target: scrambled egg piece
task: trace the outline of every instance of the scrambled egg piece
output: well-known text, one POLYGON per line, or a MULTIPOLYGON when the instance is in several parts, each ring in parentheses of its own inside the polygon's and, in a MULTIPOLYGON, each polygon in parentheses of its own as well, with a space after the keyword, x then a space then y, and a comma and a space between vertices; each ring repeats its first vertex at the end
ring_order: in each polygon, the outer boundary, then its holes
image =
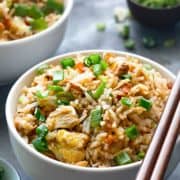
POLYGON ((55 141, 52 141, 47 144, 49 144, 49 148, 55 155, 58 160, 70 163, 76 163, 85 159, 85 148, 88 142, 89 138, 86 134, 73 132, 70 132, 66 130, 59 130, 56 135, 55 141))

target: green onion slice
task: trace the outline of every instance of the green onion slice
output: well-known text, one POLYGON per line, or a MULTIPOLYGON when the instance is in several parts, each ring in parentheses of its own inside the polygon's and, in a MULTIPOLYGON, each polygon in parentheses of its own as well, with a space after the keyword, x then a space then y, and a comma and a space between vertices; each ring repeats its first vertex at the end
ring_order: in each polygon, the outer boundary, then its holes
POLYGON ((44 18, 38 18, 40 19, 35 19, 30 23, 32 30, 41 31, 47 28, 48 26, 48 25, 44 18))
POLYGON ((47 14, 55 12, 55 13, 62 14, 64 11, 64 4, 60 2, 59 2, 56 0, 47 0, 46 4, 44 8, 44 13, 47 14))
POLYGON ((130 157, 127 152, 123 152, 121 153, 114 158, 114 160, 117 166, 118 165, 123 165, 131 163, 132 161, 130 157))
POLYGON ((57 99, 57 104, 60 105, 65 104, 63 105, 68 105, 70 101, 74 100, 75 98, 71 92, 67 92, 61 91, 62 92, 58 92, 57 95, 58 101, 57 99))
POLYGON ((68 67, 74 67, 75 65, 75 60, 72 58, 65 58, 61 60, 60 63, 64 70, 65 69, 68 67))
POLYGON ((142 151, 141 151, 139 152, 138 152, 137 156, 138 160, 140 160, 144 159, 145 155, 146 154, 142 151))
POLYGON ((41 74, 45 73, 45 72, 49 67, 49 65, 48 64, 44 64, 42 65, 36 69, 36 73, 37 75, 41 75, 41 74))
POLYGON ((97 23, 96 25, 96 29, 100 32, 105 31, 106 27, 105 23, 97 23))
POLYGON ((126 137, 130 137, 128 138, 132 140, 134 139, 139 135, 139 131, 137 129, 135 125, 133 125, 125 129, 125 134, 128 136, 126 137))
POLYGON ((143 97, 139 99, 139 106, 143 107, 144 108, 149 111, 151 109, 152 105, 152 101, 147 99, 143 97))
POLYGON ((84 60, 84 65, 88 67, 90 67, 92 64, 91 59, 89 57, 85 57, 84 60))
POLYGON ((93 73, 97 76, 101 75, 103 71, 101 65, 102 64, 97 64, 93 65, 93 73))
POLYGON ((55 92, 64 91, 64 90, 61 86, 57 85, 49 85, 48 88, 48 90, 55 91, 55 92))
POLYGON ((100 98, 100 97, 104 92, 106 86, 106 82, 102 81, 98 87, 97 88, 95 92, 94 94, 93 92, 93 98, 96 99, 100 98))
POLYGON ((43 99, 47 97, 48 95, 48 91, 42 92, 38 90, 36 93, 36 97, 40 99, 43 99))
POLYGON ((90 126, 93 128, 95 128, 101 125, 100 124, 100 123, 102 119, 102 109, 100 108, 96 108, 96 109, 91 111, 90 117, 91 123, 90 121, 90 126))
POLYGON ((48 129, 46 125, 43 124, 39 125, 36 129, 36 134, 39 136, 37 137, 41 137, 44 138, 48 133, 48 129))
POLYGON ((38 137, 32 141, 32 143, 35 149, 40 152, 44 152, 48 151, 48 145, 46 140, 45 139, 41 137, 38 137))
POLYGON ((132 106, 132 103, 130 99, 126 97, 122 97, 120 101, 122 105, 124 105, 130 107, 132 106))
POLYGON ((144 69, 145 69, 149 71, 150 70, 152 70, 152 66, 149 64, 145 64, 143 65, 144 69))
POLYGON ((34 113, 35 116, 39 121, 44 122, 46 121, 46 119, 44 115, 43 115, 38 107, 36 107, 34 113))
POLYGON ((130 35, 130 29, 129 24, 128 26, 127 24, 123 26, 119 33, 122 38, 124 39, 128 39, 130 35))
POLYGON ((122 76, 121 74, 121 79, 127 79, 131 80, 132 79, 132 75, 130 74, 123 74, 122 76))
POLYGON ((56 84, 60 81, 64 79, 64 71, 57 71, 59 70, 53 72, 53 83, 56 84))
POLYGON ((37 19, 42 17, 44 16, 43 12, 38 6, 34 5, 28 6, 29 5, 19 4, 15 4, 14 9, 15 7, 15 12, 13 13, 17 16, 25 17, 26 16, 32 17, 33 19, 37 19))

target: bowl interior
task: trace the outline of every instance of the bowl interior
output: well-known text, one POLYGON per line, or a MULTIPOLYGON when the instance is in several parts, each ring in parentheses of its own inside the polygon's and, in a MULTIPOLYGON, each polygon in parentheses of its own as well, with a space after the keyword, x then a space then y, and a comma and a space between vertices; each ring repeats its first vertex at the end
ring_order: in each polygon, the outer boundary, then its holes
POLYGON ((4 174, 2 179, 0 180, 20 180, 20 178, 18 174, 14 168, 14 167, 4 160, 0 159, 0 168, 1 166, 4 170, 4 174))
POLYGON ((122 56, 129 56, 134 57, 139 59, 144 63, 148 63, 150 64, 159 72, 166 78, 172 81, 176 80, 175 79, 175 76, 169 71, 165 68, 159 64, 153 61, 138 55, 131 54, 129 53, 116 51, 108 50, 87 50, 89 51, 84 51, 74 52, 58 56, 52 58, 42 62, 33 67, 21 76, 13 86, 8 96, 6 104, 6 116, 8 127, 10 132, 17 140, 25 148, 36 156, 46 161, 54 164, 58 166, 62 166, 69 167, 77 169, 87 169, 91 170, 104 171, 105 169, 108 171, 121 169, 130 167, 140 165, 141 161, 122 166, 107 168, 85 168, 79 167, 72 165, 66 164, 49 158, 39 153, 31 147, 26 143, 24 141, 20 136, 16 130, 13 120, 15 112, 16 112, 16 107, 18 100, 22 87, 27 86, 31 83, 32 80, 35 75, 35 72, 36 68, 45 63, 50 63, 55 64, 59 63, 59 60, 65 57, 74 56, 78 54, 80 54, 99 53, 109 52, 122 56))

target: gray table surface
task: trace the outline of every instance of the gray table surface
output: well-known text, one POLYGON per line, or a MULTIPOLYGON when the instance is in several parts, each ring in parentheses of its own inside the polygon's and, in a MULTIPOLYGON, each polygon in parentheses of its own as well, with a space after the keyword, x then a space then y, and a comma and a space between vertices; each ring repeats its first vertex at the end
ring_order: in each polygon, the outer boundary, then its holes
MULTIPOLYGON (((122 40, 119 37, 116 30, 116 27, 113 16, 113 9, 117 6, 126 6, 125 0, 93 0, 89 1, 83 0, 75 0, 75 2, 72 13, 70 17, 68 29, 64 41, 55 55, 63 53, 77 50, 90 49, 111 49, 124 51, 123 44, 122 40), (96 23, 105 21, 107 28, 106 26, 106 31, 101 33, 96 31, 96 23)), ((174 28, 167 30, 164 29, 158 30, 151 29, 143 26, 133 20, 131 21, 132 33, 132 37, 136 40, 137 44, 136 48, 135 53, 148 57, 162 64, 175 73, 180 67, 180 24, 174 28), (166 38, 175 38, 177 42, 176 46, 172 48, 165 48, 161 46, 157 48, 150 50, 143 48, 141 41, 143 35, 147 35, 149 34, 153 34, 158 37, 160 42, 166 38)), ((17 161, 14 155, 10 144, 5 120, 4 109, 6 98, 11 85, 0 87, 0 157, 3 157, 14 165, 20 174, 23 180, 31 180, 24 172, 17 161)), ((174 172, 169 178, 168 180, 176 180, 180 179, 180 163, 174 172)))

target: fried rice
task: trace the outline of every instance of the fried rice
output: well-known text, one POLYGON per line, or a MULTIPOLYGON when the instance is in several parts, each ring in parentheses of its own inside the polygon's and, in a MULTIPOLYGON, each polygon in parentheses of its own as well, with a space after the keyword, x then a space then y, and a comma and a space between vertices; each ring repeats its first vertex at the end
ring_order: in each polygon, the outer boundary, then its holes
POLYGON ((29 36, 30 36, 39 32, 46 29, 52 25, 60 18, 62 13, 63 13, 64 8, 63 1, 59 0, 1 0, 0 3, 0 42, 3 41, 8 41, 15 40, 29 36))
POLYGON ((119 55, 105 52, 107 53, 87 54, 79 54, 69 57, 60 59, 59 64, 45 64, 41 66, 36 70, 36 74, 30 85, 23 88, 20 95, 14 120, 16 129, 25 141, 38 151, 49 157, 59 161, 85 167, 109 167, 123 165, 135 162, 143 159, 154 132, 159 121, 172 86, 171 82, 165 78, 155 69, 149 64, 144 64, 140 59, 129 56, 119 55))

